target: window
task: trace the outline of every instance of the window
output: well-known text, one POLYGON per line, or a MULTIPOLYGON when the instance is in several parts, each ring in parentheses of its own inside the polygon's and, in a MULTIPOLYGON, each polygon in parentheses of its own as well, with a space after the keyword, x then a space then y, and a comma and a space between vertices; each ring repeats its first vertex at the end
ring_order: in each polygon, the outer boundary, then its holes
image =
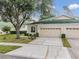
POLYGON ((79 28, 65 28, 68 30, 79 30, 79 28))
POLYGON ((31 28, 31 32, 35 32, 35 27, 32 26, 31 28))
POLYGON ((42 30, 61 30, 61 28, 39 28, 42 30))

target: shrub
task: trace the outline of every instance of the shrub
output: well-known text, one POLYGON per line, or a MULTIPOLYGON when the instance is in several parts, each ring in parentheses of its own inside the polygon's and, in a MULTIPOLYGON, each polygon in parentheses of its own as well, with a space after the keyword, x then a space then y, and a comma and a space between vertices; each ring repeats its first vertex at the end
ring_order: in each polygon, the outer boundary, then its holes
POLYGON ((31 37, 32 40, 36 38, 36 34, 33 34, 31 37))
POLYGON ((39 33, 36 33, 36 37, 39 37, 39 33))
POLYGON ((7 35, 8 33, 11 29, 12 28, 8 26, 4 26, 2 29, 3 32, 6 32, 7 35))
MULTIPOLYGON (((26 32, 27 34, 27 31, 20 31, 20 34, 24 34, 24 36, 26 32)), ((16 31, 10 31, 10 34, 16 34, 16 31)))
POLYGON ((24 36, 28 36, 29 34, 25 32, 24 35, 24 36))
POLYGON ((65 34, 61 34, 61 38, 66 38, 66 35, 65 34))

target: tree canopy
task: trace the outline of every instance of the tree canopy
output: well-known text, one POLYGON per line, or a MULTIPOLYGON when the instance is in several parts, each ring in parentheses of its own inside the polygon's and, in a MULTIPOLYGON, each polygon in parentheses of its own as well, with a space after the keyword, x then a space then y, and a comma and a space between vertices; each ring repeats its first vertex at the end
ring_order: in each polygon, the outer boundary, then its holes
POLYGON ((40 5, 41 15, 41 20, 43 18, 47 18, 53 16, 52 11, 52 0, 42 0, 41 7, 40 5))
POLYGON ((2 18, 2 20, 6 20, 10 21, 13 25, 17 33, 17 38, 19 38, 19 31, 22 25, 26 20, 30 19, 31 16, 34 10, 34 6, 35 2, 34 1, 36 0, 0 0, 0 14, 2 18))

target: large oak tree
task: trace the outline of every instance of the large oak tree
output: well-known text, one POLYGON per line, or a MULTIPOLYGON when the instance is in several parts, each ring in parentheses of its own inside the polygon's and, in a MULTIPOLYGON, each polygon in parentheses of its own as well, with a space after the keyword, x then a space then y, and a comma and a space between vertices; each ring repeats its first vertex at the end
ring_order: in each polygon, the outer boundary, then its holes
POLYGON ((13 25, 16 31, 17 36, 15 37, 18 39, 20 39, 20 29, 22 25, 26 20, 30 19, 31 16, 34 10, 34 0, 0 0, 0 14, 2 18, 2 20, 6 20, 10 21, 13 25))

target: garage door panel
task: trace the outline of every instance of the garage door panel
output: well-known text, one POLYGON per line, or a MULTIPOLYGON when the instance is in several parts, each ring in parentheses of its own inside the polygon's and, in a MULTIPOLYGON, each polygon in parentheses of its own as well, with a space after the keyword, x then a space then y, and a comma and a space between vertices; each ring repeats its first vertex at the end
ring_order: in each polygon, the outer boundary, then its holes
POLYGON ((68 28, 66 34, 67 38, 79 38, 79 29, 77 28, 70 28, 69 30, 68 28))
POLYGON ((39 36, 42 37, 59 37, 60 35, 60 29, 43 29, 41 30, 40 31, 39 36))

